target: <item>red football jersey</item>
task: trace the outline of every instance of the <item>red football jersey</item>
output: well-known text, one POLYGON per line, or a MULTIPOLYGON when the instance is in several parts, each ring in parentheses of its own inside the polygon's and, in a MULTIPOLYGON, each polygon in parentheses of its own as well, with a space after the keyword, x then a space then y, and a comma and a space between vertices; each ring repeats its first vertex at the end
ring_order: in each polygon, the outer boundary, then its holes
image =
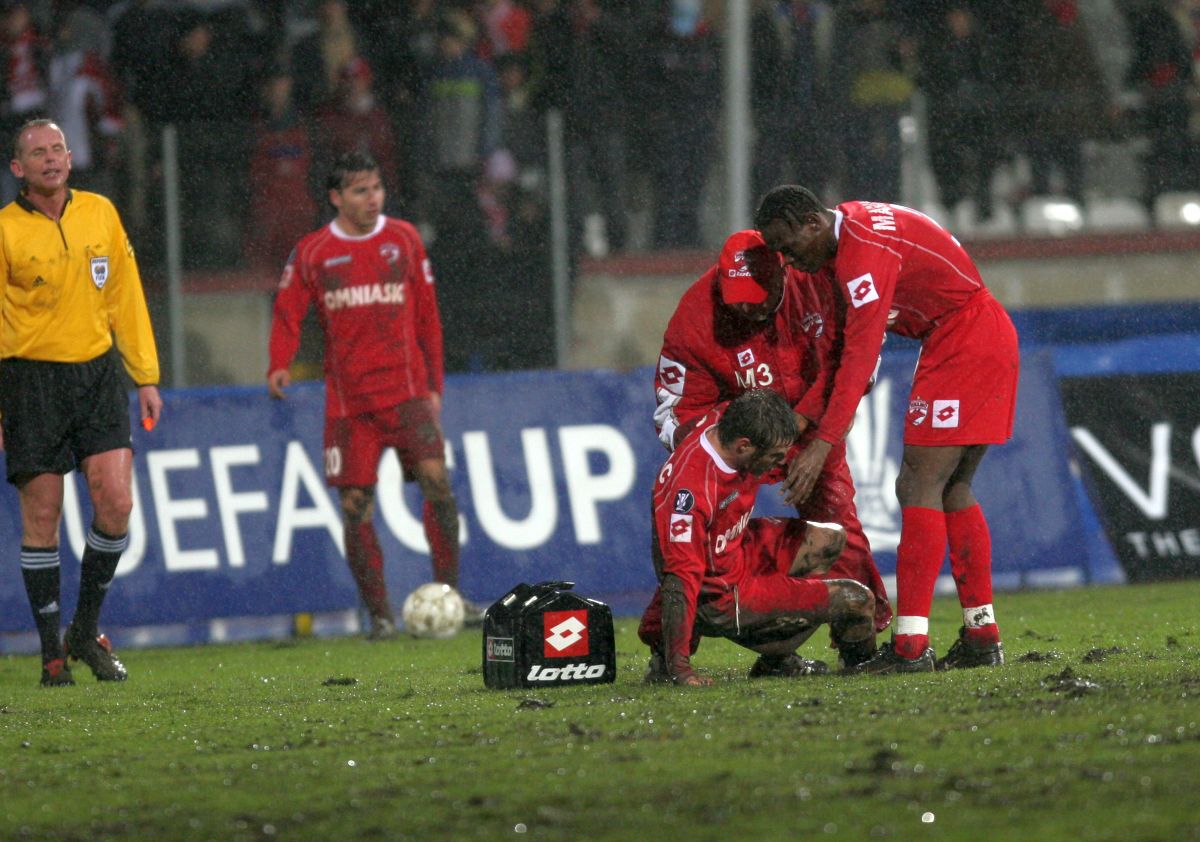
POLYGON ((687 614, 684 641, 689 638, 694 624, 697 598, 702 592, 719 594, 732 590, 750 571, 740 550, 743 533, 750 520, 758 488, 765 479, 736 471, 723 460, 705 435, 720 416, 717 411, 702 418, 698 428, 681 442, 660 470, 654 487, 652 516, 654 525, 653 558, 657 575, 673 574, 681 580, 686 597, 687 614))
POLYGON ((820 418, 825 408, 827 378, 839 352, 840 320, 847 308, 835 300, 838 294, 825 273, 813 277, 788 268, 783 297, 773 319, 765 324, 747 321, 721 304, 716 267, 711 268, 685 292, 667 326, 655 378, 656 408, 654 419, 660 440, 669 449, 689 432, 695 421, 715 405, 752 388, 768 388, 781 394, 798 413, 814 420, 820 418))
POLYGON ((335 221, 302 239, 289 258, 277 290, 270 341, 270 372, 289 366, 299 346, 301 322, 309 307, 315 305, 325 338, 326 413, 329 418, 351 416, 443 391, 442 329, 434 290, 434 275, 418 232, 410 223, 381 215, 375 230, 366 236, 352 236, 341 230, 335 221))
POLYGON ((848 202, 837 206, 834 227, 838 250, 830 266, 836 282, 847 294, 843 354, 834 381, 834 389, 815 435, 833 444, 845 434, 874 370, 886 331, 922 340, 942 322, 978 294, 989 295, 975 265, 951 233, 920 212, 902 206, 875 202, 848 202))

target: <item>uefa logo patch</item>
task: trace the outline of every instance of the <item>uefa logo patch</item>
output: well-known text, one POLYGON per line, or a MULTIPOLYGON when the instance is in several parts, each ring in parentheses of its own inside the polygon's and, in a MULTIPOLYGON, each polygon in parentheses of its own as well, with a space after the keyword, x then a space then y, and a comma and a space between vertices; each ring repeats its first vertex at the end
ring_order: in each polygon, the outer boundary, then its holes
POLYGON ((587 621, 587 610, 571 610, 569 611, 551 611, 543 613, 544 643, 544 657, 568 657, 587 656, 589 652, 587 621))

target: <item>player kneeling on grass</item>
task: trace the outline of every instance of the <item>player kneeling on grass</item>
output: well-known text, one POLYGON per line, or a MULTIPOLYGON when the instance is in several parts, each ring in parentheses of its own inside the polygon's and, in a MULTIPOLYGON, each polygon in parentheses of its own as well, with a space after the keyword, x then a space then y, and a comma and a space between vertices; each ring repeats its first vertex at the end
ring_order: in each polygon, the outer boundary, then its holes
POLYGON ((802 659, 795 651, 822 623, 830 623, 834 643, 841 649, 875 651, 874 596, 867 587, 853 580, 804 578, 826 572, 846 544, 842 527, 790 518, 751 517, 759 485, 782 479, 781 466, 796 437, 796 420, 790 405, 775 392, 755 388, 709 413, 676 449, 659 472, 653 492, 653 556, 660 587, 640 622, 639 637, 652 648, 647 681, 694 685, 712 684, 712 679, 694 672, 690 660, 702 636, 723 637, 759 653, 749 676, 792 676, 826 672, 824 663, 802 659))

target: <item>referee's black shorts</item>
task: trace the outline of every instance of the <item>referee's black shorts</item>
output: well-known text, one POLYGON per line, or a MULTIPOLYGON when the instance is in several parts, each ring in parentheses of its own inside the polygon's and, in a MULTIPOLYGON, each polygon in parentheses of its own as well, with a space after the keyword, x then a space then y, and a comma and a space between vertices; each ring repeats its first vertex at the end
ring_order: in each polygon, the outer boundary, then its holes
POLYGON ((110 351, 88 362, 68 363, 9 358, 0 361, 0 408, 8 482, 19 486, 36 475, 47 473, 67 474, 88 456, 121 448, 131 448, 129 401, 116 355, 110 351))

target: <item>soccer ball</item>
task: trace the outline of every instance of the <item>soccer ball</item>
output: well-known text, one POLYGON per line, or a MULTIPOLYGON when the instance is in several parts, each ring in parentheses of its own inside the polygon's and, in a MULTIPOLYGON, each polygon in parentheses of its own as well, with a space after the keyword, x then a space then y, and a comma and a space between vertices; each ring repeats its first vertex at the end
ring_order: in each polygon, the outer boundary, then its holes
POLYGON ((418 587, 407 596, 402 607, 402 619, 407 632, 417 638, 448 638, 457 634, 464 627, 465 605, 462 597, 456 589, 446 584, 435 582, 429 582, 418 587))

